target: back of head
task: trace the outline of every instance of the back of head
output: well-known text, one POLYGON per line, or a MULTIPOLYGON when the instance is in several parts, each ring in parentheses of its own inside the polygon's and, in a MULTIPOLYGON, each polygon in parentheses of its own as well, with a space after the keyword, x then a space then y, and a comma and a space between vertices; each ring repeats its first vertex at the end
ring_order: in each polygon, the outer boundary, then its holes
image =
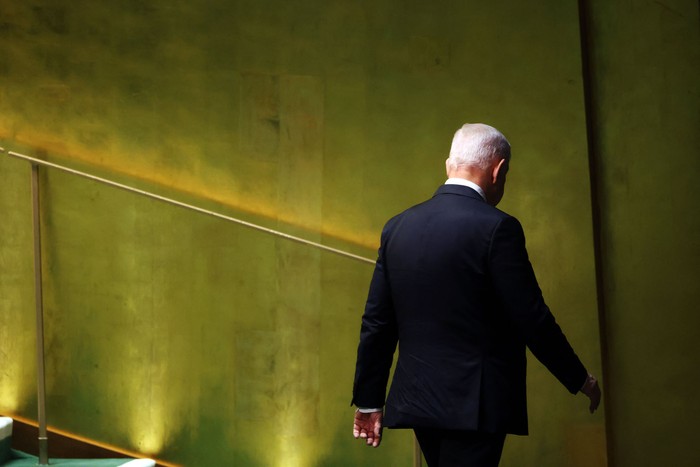
POLYGON ((475 124, 464 124, 455 134, 452 143, 449 157, 447 161, 448 167, 455 169, 462 167, 473 167, 488 170, 492 163, 505 158, 509 163, 510 157, 510 145, 504 136, 496 129, 488 125, 477 123, 475 124))

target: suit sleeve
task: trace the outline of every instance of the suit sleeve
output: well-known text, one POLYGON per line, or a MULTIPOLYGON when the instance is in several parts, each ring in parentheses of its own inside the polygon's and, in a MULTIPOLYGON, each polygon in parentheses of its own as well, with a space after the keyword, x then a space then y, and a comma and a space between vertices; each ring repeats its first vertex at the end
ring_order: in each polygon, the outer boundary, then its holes
MULTIPOLYGON (((384 406, 387 383, 398 339, 398 334, 395 314, 392 301, 390 288, 385 269, 382 246, 379 250, 379 254, 374 271, 362 320, 353 390, 353 398, 352 403, 360 407, 380 408, 384 406)), ((384 244, 385 234, 382 234, 382 245, 384 244)))
POLYGON ((524 233, 520 223, 514 217, 507 217, 502 220, 493 233, 489 255, 490 271, 496 294, 507 316, 516 331, 522 338, 535 356, 574 395, 582 388, 587 376, 587 371, 572 348, 544 301, 526 250, 524 233))

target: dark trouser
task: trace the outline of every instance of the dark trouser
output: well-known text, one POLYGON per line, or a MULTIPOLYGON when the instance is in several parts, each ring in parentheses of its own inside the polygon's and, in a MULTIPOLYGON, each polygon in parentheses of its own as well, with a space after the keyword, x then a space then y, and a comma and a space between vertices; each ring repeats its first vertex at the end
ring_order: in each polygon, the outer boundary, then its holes
POLYGON ((414 430, 424 456, 429 467, 498 467, 505 439, 505 434, 494 434, 471 431, 416 428, 414 430))

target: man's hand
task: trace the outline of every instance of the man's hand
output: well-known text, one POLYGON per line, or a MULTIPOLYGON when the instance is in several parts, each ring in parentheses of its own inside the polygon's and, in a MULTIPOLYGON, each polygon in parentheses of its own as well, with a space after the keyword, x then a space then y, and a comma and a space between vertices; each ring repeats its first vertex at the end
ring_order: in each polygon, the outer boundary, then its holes
POLYGON ((356 410, 354 419, 353 434, 356 439, 360 438, 365 439, 368 446, 378 447, 381 442, 383 412, 381 411, 366 413, 362 413, 356 410))
POLYGON ((581 390, 590 400, 589 410, 591 414, 595 412, 599 405, 601 400, 602 395, 597 379, 593 375, 589 374, 581 390))

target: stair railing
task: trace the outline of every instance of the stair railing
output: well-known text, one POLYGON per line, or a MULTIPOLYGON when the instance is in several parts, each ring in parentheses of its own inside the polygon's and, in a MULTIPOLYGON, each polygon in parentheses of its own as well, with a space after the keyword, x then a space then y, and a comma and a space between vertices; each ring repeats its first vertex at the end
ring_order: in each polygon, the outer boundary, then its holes
MULTIPOLYGON (((36 333, 38 418, 39 432, 39 465, 48 465, 48 445, 46 407, 44 334, 43 317, 43 297, 41 248, 39 167, 47 167, 87 179, 119 189, 131 192, 163 202, 240 225, 272 235, 358 261, 373 265, 375 261, 371 259, 293 235, 200 207, 90 174, 61 165, 12 151, 7 151, 0 146, 0 152, 5 152, 9 156, 29 162, 32 168, 31 179, 34 249, 34 269, 36 316, 36 333)), ((421 451, 416 440, 414 439, 413 467, 418 467, 422 465, 421 451)))

